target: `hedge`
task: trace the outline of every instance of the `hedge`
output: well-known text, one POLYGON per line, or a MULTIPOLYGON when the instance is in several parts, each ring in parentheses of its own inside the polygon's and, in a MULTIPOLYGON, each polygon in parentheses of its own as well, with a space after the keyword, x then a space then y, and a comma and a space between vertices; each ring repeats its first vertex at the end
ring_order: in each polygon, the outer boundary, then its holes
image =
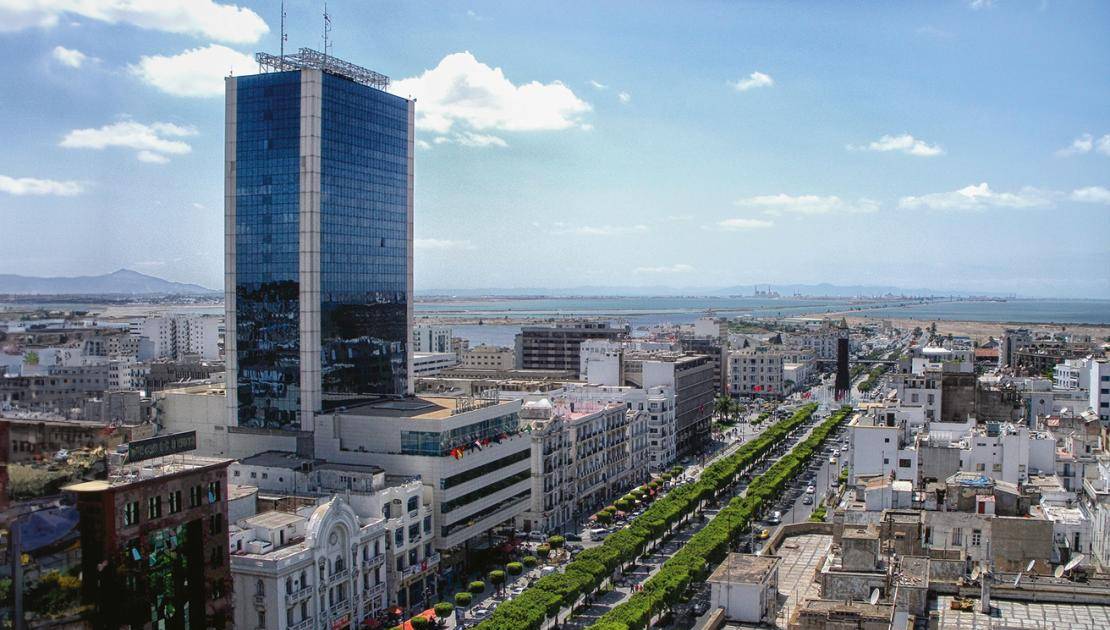
MULTIPOLYGON (((566 567, 565 572, 544 576, 520 595, 499 605, 492 616, 477 626, 478 630, 538 630, 547 618, 554 617, 562 606, 569 606, 582 594, 594 592, 614 571, 642 555, 649 545, 677 523, 690 515, 704 502, 727 490, 742 473, 813 414, 818 405, 810 403, 788 418, 773 425, 757 437, 744 444, 736 453, 715 462, 705 469, 697 482, 681 485, 655 500, 645 511, 628 525, 606 537, 602 544, 582 551, 566 567)), ((630 493, 642 497, 647 490, 638 487, 630 493)), ((652 579, 654 593, 661 583, 652 579)), ((671 587, 683 584, 679 578, 671 587)), ((677 578, 667 577, 669 583, 677 578)), ((713 527, 714 519, 706 528, 713 527)), ((623 625, 614 628, 623 630, 623 625)))
MULTIPOLYGON (((847 417, 851 409, 846 407, 833 414, 788 454, 779 459, 765 472, 750 483, 744 496, 733 498, 724 509, 663 564, 659 571, 643 585, 643 590, 634 593, 628 601, 612 609, 591 626, 589 630, 642 630, 652 615, 676 604, 691 582, 704 580, 711 568, 723 560, 728 551, 729 542, 741 534, 760 513, 763 507, 802 471, 810 457, 818 453, 822 444, 832 430, 847 417)), ((785 424, 796 426, 811 415, 816 405, 810 405, 796 413, 785 424)), ((773 431, 785 425, 780 423, 768 430, 773 431)))

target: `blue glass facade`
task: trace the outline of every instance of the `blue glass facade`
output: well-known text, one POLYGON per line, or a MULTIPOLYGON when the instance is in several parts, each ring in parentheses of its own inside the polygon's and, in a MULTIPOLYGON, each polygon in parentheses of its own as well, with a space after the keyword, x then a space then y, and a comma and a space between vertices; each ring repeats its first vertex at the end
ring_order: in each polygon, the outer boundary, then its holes
POLYGON ((241 426, 281 428, 297 423, 300 401, 299 312, 299 257, 300 72, 284 72, 240 77, 237 81, 235 210, 236 268, 236 341, 238 420, 241 426))
POLYGON ((300 412, 325 410, 383 395, 404 395, 408 386, 409 312, 409 155, 410 103, 405 99, 328 73, 316 73, 314 82, 304 84, 301 70, 236 78, 235 197, 236 402, 239 426, 300 430, 300 412), (306 214, 305 195, 319 193, 319 239, 311 230, 314 214, 306 214), (308 276, 319 270, 319 294, 307 290, 308 276), (319 167, 319 191, 300 189, 312 182, 317 158, 319 167), (321 98, 301 98, 308 85, 318 86, 321 98), (319 124, 318 156, 310 138, 315 132, 311 124, 319 124), (301 111, 301 107, 320 107, 319 111, 301 111), (318 333, 319 355, 314 352, 318 333))
POLYGON ((407 386, 408 312, 408 156, 409 102, 402 98, 325 73, 323 80, 321 131, 321 372, 323 409, 352 404, 371 395, 404 394, 407 386))

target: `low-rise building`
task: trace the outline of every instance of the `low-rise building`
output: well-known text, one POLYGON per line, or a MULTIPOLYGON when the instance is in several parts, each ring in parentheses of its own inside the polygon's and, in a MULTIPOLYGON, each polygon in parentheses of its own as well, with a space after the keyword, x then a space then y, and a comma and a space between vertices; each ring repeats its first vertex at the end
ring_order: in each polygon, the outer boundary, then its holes
POLYGON ((730 553, 707 580, 711 587, 710 607, 725 609, 725 618, 730 621, 755 624, 773 623, 778 610, 779 557, 772 556, 730 553))
POLYGON ((461 368, 468 369, 509 370, 514 368, 515 361, 514 352, 512 348, 481 344, 462 353, 461 368))

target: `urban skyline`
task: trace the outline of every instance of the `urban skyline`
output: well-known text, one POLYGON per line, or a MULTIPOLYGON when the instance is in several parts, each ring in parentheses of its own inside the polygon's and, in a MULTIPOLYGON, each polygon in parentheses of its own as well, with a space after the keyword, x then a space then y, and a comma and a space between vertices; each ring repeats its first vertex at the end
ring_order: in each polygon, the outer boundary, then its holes
MULTIPOLYGON (((419 4, 390 7, 367 17, 350 5, 332 3, 334 53, 393 76, 393 93, 416 98, 415 284, 419 288, 509 286, 722 286, 761 283, 885 284, 1040 296, 1099 297, 1110 295, 1106 168, 1110 154, 1109 89, 1096 78, 1109 53, 1097 25, 1106 23, 1106 6, 954 2, 922 8, 846 7, 833 10, 771 5, 625 6, 523 9, 474 2, 472 8, 419 4), (1032 238, 1034 256, 1015 245, 1032 238), (544 53, 562 41, 563 56, 544 53)), ((21 151, 0 160, 0 210, 12 232, 0 268, 25 275, 73 275, 129 267, 172 279, 218 287, 222 272, 222 76, 257 72, 251 52, 278 50, 278 4, 166 3, 148 10, 96 5, 0 4, 0 49, 16 60, 12 80, 27 87, 9 95, 14 114, 0 128, 21 151)), ((320 45, 321 6, 290 2, 288 51, 320 45)))

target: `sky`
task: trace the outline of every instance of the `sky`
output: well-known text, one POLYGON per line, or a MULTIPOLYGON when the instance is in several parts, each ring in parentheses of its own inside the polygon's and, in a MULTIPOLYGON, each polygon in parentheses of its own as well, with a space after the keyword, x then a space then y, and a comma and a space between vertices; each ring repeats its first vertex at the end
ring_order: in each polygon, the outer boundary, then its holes
MULTIPOLYGON (((415 282, 418 289, 611 286, 719 287, 771 283, 834 283, 1010 293, 1039 297, 1110 297, 1110 3, 1095 1, 952 0, 936 2, 370 2, 330 0, 332 54, 391 76, 393 92, 416 99, 415 282)), ((278 2, 71 0, 0 0, 0 53, 8 60, 0 102, 0 274, 93 275, 128 268, 173 280, 220 288, 223 280, 223 76, 258 72, 252 53, 279 49, 278 2)), ((287 49, 322 46, 323 2, 288 0, 287 49)))

